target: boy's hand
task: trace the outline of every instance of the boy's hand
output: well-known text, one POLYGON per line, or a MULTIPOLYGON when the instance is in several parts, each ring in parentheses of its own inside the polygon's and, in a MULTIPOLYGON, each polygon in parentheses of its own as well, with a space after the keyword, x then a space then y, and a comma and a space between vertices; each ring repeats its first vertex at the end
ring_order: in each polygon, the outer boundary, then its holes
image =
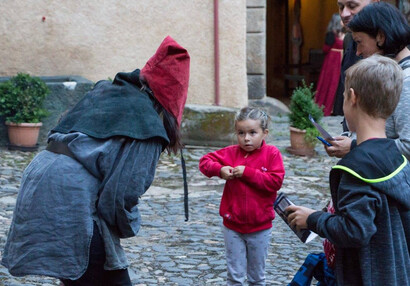
POLYGON ((346 136, 338 136, 333 138, 335 138, 335 140, 329 142, 333 145, 332 146, 328 146, 324 145, 324 147, 328 155, 332 157, 336 157, 341 158, 345 156, 346 154, 350 152, 351 145, 352 141, 352 139, 346 136))
POLYGON ((289 223, 291 227, 296 227, 297 230, 303 229, 307 229, 307 219, 309 215, 315 212, 315 210, 301 206, 291 205, 292 206, 288 206, 284 211, 289 212, 288 219, 288 223, 289 223))
POLYGON ((233 172, 233 168, 230 166, 225 166, 221 168, 220 172, 221 178, 226 179, 224 180, 229 180, 234 178, 233 172))
POLYGON ((246 166, 239 165, 241 166, 235 166, 237 167, 233 168, 233 176, 238 178, 242 177, 245 167, 246 166))

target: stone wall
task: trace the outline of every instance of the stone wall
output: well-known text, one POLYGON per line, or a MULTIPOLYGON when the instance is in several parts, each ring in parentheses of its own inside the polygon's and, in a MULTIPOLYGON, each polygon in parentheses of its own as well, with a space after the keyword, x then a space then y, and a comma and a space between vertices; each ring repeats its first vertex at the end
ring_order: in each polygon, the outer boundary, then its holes
MULTIPOLYGON (((191 74, 188 98, 184 116, 183 126, 184 142, 191 145, 209 145, 222 146, 232 143, 233 119, 237 109, 246 105, 259 106, 273 114, 281 113, 284 108, 277 102, 266 97, 266 0, 251 0, 219 1, 220 77, 220 103, 222 107, 214 106, 214 82, 213 1, 194 0, 190 1, 176 0, 170 2, 142 0, 105 1, 103 6, 98 0, 83 2, 71 0, 60 3, 49 0, 24 3, 18 1, 6 0, 0 3, 0 9, 6 13, 0 20, 0 32, 4 41, 0 54, 3 60, 0 75, 11 76, 18 72, 25 72, 35 75, 77 74, 94 81, 101 79, 113 78, 118 71, 131 71, 135 68, 141 68, 152 54, 166 35, 170 35, 189 51, 191 58, 191 74)), ((46 119, 42 128, 39 143, 43 144, 49 129, 54 125, 61 113, 79 99, 77 95, 68 96, 71 90, 62 84, 47 83, 58 95, 49 97, 45 104, 51 109, 52 116, 46 119)), ((5 142, 4 127, 0 125, 0 144, 5 142)), ((82 84, 77 83, 77 91, 82 84)))
POLYGON ((236 144, 236 138, 234 135, 234 119, 238 109, 232 108, 211 106, 195 105, 186 105, 184 111, 183 120, 181 124, 181 128, 183 143, 187 145, 206 146, 225 146, 233 144, 236 144))
POLYGON ((261 99, 266 96, 266 0, 247 0, 247 70, 248 92, 248 99, 261 99))

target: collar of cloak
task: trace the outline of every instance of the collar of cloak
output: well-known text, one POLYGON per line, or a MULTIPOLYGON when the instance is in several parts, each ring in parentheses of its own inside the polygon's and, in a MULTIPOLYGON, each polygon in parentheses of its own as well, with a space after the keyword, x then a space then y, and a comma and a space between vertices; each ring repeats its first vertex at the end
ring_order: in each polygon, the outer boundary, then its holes
POLYGON ((51 130, 53 132, 68 133, 73 132, 81 132, 96 138, 103 139, 115 136, 125 136, 134 139, 144 140, 155 137, 160 137, 163 141, 163 147, 168 144, 169 140, 161 119, 153 106, 153 102, 147 92, 141 89, 142 85, 139 79, 140 70, 138 69, 130 73, 117 73, 113 82, 105 80, 97 82, 92 90, 87 93, 63 118, 56 127, 51 130))

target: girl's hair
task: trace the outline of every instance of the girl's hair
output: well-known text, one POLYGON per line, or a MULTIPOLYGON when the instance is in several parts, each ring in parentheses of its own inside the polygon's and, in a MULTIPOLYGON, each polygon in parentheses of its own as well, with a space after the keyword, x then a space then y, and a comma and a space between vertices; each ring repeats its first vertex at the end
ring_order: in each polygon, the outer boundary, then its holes
POLYGON ((161 114, 162 112, 162 116, 164 127, 167 133, 168 139, 169 137, 170 142, 166 147, 168 154, 174 153, 175 155, 183 146, 181 140, 181 135, 179 127, 177 123, 177 121, 174 116, 161 106, 158 101, 154 98, 154 108, 161 111, 158 113, 161 114))
POLYGON ((338 13, 334 13, 336 14, 333 14, 331 20, 330 20, 326 31, 328 32, 332 32, 336 34, 337 34, 341 33, 343 28, 340 15, 338 13))
POLYGON ((170 142, 165 148, 169 154, 173 153, 176 154, 183 146, 181 139, 181 135, 179 126, 175 117, 163 107, 155 97, 152 91, 149 87, 146 81, 140 76, 140 81, 142 85, 141 90, 145 91, 149 94, 150 98, 153 102, 153 107, 161 117, 163 121, 164 127, 170 142))
POLYGON ((383 33, 385 37, 383 45, 377 44, 385 56, 394 57, 410 43, 410 27, 402 13, 394 6, 385 2, 376 2, 366 6, 349 22, 348 27, 352 32, 363 32, 375 39, 379 32, 383 33))
POLYGON ((241 121, 248 120, 246 119, 259 120, 260 122, 260 126, 263 131, 267 129, 269 124, 270 118, 265 111, 256 108, 248 107, 243 107, 237 114, 235 118, 235 125, 236 127, 236 122, 241 121))

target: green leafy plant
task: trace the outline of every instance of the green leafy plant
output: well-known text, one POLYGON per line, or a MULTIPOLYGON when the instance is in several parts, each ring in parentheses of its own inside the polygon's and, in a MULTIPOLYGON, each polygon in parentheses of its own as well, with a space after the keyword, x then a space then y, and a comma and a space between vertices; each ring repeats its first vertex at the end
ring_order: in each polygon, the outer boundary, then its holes
POLYGON ((320 122, 323 116, 323 112, 322 108, 317 105, 314 101, 314 97, 315 93, 313 90, 313 83, 308 86, 303 80, 302 82, 302 86, 297 87, 293 92, 291 98, 289 107, 290 111, 288 116, 289 118, 290 126, 303 130, 306 130, 305 139, 309 144, 315 145, 318 141, 316 137, 320 135, 316 128, 312 124, 309 119, 309 114, 314 118, 316 122, 320 122))
POLYGON ((48 111, 42 107, 46 97, 50 91, 46 84, 40 78, 31 76, 28 74, 20 73, 10 79, 0 84, 0 115, 4 116, 6 121, 16 123, 37 123, 42 121, 40 120, 48 115, 48 111))

